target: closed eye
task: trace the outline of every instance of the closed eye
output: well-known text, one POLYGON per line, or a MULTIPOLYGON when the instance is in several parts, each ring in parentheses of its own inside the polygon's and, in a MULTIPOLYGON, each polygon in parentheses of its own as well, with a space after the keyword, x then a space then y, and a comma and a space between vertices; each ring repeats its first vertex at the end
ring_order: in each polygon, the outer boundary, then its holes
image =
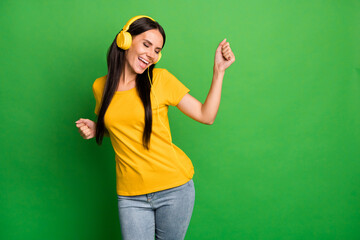
MULTIPOLYGON (((145 42, 144 41, 144 46, 148 48, 149 48, 149 45, 145 42)), ((161 52, 159 51, 155 51, 156 54, 159 54, 161 52)))
MULTIPOLYGON (((144 39, 144 43, 143 41, 144 46, 148 48, 153 45, 152 42, 146 39, 144 39)), ((156 47, 155 53, 158 54, 160 53, 162 48, 158 47, 156 47)))

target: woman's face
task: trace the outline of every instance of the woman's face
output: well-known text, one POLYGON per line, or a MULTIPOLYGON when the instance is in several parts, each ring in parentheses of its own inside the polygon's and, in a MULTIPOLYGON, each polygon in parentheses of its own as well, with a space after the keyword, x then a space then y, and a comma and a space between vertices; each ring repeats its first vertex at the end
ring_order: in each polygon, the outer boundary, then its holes
POLYGON ((163 38, 161 34, 158 29, 153 29, 144 32, 140 34, 133 37, 131 47, 126 51, 125 55, 126 59, 126 63, 130 69, 134 73, 138 74, 142 74, 150 65, 157 61, 158 57, 163 45, 163 38))

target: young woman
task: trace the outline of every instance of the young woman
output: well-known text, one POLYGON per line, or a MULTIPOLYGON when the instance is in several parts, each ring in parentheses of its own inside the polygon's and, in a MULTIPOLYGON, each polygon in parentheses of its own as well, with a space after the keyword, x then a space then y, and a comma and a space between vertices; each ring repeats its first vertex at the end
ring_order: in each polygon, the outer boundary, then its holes
POLYGON ((161 239, 184 239, 189 224, 193 209, 195 196, 194 184, 192 179, 194 171, 191 161, 184 152, 172 143, 167 113, 169 105, 175 106, 188 116, 197 121, 206 124, 212 124, 216 116, 220 102, 222 83, 225 71, 235 60, 234 54, 225 38, 218 46, 215 53, 212 84, 206 100, 203 104, 189 94, 189 89, 184 85, 166 69, 154 68, 155 64, 160 60, 162 49, 165 43, 165 33, 162 27, 150 17, 144 16, 136 16, 128 21, 121 32, 117 35, 110 47, 107 56, 108 74, 95 80, 93 84, 93 90, 96 102, 95 111, 97 115, 97 122, 81 118, 75 122, 83 139, 95 138, 100 146, 104 135, 109 136, 115 152, 118 206, 121 229, 123 239, 130 240, 161 239))

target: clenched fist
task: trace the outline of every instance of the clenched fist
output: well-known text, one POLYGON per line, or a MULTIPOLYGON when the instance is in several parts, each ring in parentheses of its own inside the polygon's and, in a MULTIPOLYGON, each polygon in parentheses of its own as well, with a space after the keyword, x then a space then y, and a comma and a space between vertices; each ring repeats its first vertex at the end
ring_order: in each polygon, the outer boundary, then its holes
POLYGON ((225 40, 227 39, 224 39, 219 45, 215 52, 214 69, 224 72, 231 64, 235 62, 235 57, 230 47, 230 43, 225 40))
POLYGON ((80 118, 79 120, 74 123, 76 123, 76 127, 78 127, 78 130, 81 136, 85 139, 90 139, 94 137, 95 137, 96 133, 96 123, 91 120, 87 119, 84 119, 80 118))

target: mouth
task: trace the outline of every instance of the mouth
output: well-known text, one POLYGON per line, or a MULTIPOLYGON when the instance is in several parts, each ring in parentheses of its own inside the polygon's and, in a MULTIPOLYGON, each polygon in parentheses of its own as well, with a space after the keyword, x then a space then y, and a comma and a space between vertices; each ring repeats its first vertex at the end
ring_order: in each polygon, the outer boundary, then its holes
POLYGON ((140 63, 140 67, 144 68, 144 69, 148 67, 149 64, 150 66, 150 62, 145 60, 144 58, 138 57, 140 63))

